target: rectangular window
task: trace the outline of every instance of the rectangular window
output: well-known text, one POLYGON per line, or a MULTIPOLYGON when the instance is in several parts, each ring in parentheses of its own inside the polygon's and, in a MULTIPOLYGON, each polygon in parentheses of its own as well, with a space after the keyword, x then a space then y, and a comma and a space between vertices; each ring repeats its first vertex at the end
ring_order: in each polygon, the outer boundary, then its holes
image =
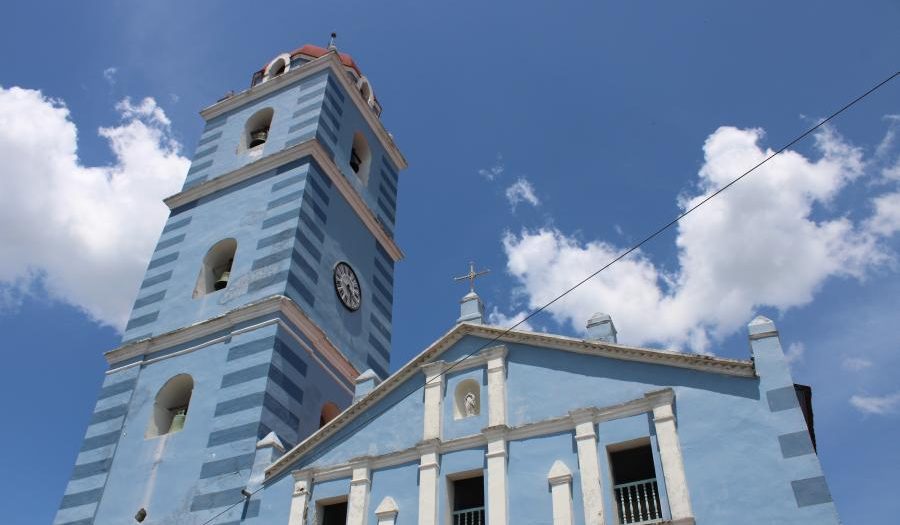
POLYGON ((345 501, 327 505, 323 505, 320 512, 321 518, 320 525, 345 525, 347 518, 347 502, 345 501))
POLYGON ((656 478, 652 452, 650 444, 610 453, 610 461, 613 477, 616 504, 616 508, 620 524, 643 524, 661 521, 663 517, 656 478))
POLYGON ((485 525, 484 480, 483 476, 474 477, 456 480, 452 482, 452 525, 485 525))

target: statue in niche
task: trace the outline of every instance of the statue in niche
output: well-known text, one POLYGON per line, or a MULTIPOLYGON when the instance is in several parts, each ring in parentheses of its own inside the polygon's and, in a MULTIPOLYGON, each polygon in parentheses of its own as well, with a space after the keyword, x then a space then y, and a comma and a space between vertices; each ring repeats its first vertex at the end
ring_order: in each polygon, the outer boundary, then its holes
POLYGON ((465 395, 464 402, 464 411, 466 417, 478 415, 477 414, 476 396, 473 392, 469 392, 465 395))

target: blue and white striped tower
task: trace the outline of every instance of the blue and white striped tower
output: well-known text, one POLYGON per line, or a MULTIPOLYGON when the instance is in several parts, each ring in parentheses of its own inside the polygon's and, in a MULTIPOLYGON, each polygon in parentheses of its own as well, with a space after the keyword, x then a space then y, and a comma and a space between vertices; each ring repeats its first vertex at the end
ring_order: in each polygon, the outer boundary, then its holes
MULTIPOLYGON (((251 88, 223 99, 200 112, 206 123, 182 191, 166 199, 171 212, 139 290, 121 346, 105 354, 110 366, 54 525, 202 523, 242 498, 242 490, 255 484, 254 465, 268 465, 274 452, 298 443, 352 402, 356 377, 369 368, 383 378, 389 369, 394 264, 403 256, 393 239, 399 173, 407 163, 380 121, 381 108, 369 82, 350 56, 333 50, 308 45, 275 58, 253 76, 251 88)), ((240 514, 250 520, 259 510, 259 501, 249 500, 240 514)))

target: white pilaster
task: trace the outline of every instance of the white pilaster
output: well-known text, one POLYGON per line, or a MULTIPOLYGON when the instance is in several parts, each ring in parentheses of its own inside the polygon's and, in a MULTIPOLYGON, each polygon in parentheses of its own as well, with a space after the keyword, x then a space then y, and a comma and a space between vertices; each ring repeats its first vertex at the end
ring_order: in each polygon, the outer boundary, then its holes
POLYGON ((488 400, 489 411, 488 426, 507 425, 506 392, 506 377, 505 358, 507 354, 507 350, 505 346, 497 346, 484 351, 483 354, 487 360, 488 400))
POLYGON ((368 504, 370 489, 370 469, 368 463, 363 463, 353 467, 348 500, 347 521, 347 525, 366 525, 368 513, 368 504))
POLYGON ((585 518, 585 525, 600 525, 604 523, 602 490, 598 458, 597 437, 594 429, 593 410, 585 409, 571 412, 570 414, 575 424, 575 436, 577 447, 582 496, 585 518))
POLYGON ((569 468, 561 461, 557 459, 552 466, 548 474, 548 481, 551 489, 551 493, 553 514, 553 525, 573 525, 573 520, 572 481, 573 477, 569 468))
POLYGON ((437 525, 437 503, 439 466, 438 439, 430 442, 420 445, 419 488, 418 525, 437 525))
POLYGON ((487 440, 487 451, 486 455, 487 463, 487 525, 507 525, 508 520, 507 497, 507 477, 506 464, 507 460, 506 441, 506 432, 508 428, 504 425, 484 429, 484 433, 487 440))
POLYGON ((666 489, 673 522, 683 519, 685 523, 693 523, 693 516, 684 467, 672 404, 671 398, 665 403, 654 407, 653 411, 656 435, 659 448, 659 453, 666 484, 666 489))
POLYGON ((439 439, 441 435, 442 411, 443 386, 444 380, 443 373, 446 364, 442 361, 435 361, 421 366, 426 378, 424 388, 423 441, 427 441, 433 439, 439 439))
POLYGON ((395 524, 399 509, 394 499, 389 496, 384 498, 375 511, 378 521, 377 525, 395 525, 395 524))
POLYGON ((295 479, 288 525, 304 525, 306 516, 309 497, 309 491, 311 483, 310 477, 306 474, 294 474, 295 479))

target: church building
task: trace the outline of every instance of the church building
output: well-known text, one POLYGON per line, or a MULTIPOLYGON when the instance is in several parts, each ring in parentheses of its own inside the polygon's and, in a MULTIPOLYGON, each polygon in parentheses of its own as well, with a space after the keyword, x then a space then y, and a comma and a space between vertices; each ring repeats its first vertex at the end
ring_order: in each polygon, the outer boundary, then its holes
POLYGON ((793 382, 773 321, 759 316, 748 324, 750 356, 739 360, 621 345, 611 316, 585 311, 586 336, 579 338, 489 326, 474 288, 461 299, 459 319, 447 319, 448 331, 390 375, 394 268, 404 255, 394 239, 399 174, 408 164, 380 119, 382 110, 372 84, 352 58, 332 46, 307 46, 277 56, 252 76, 251 86, 200 111, 206 123, 181 192, 164 199, 171 211, 149 264, 120 346, 106 353, 109 368, 53 525, 479 525, 760 524, 835 525, 840 522, 815 450, 810 390, 793 382))

